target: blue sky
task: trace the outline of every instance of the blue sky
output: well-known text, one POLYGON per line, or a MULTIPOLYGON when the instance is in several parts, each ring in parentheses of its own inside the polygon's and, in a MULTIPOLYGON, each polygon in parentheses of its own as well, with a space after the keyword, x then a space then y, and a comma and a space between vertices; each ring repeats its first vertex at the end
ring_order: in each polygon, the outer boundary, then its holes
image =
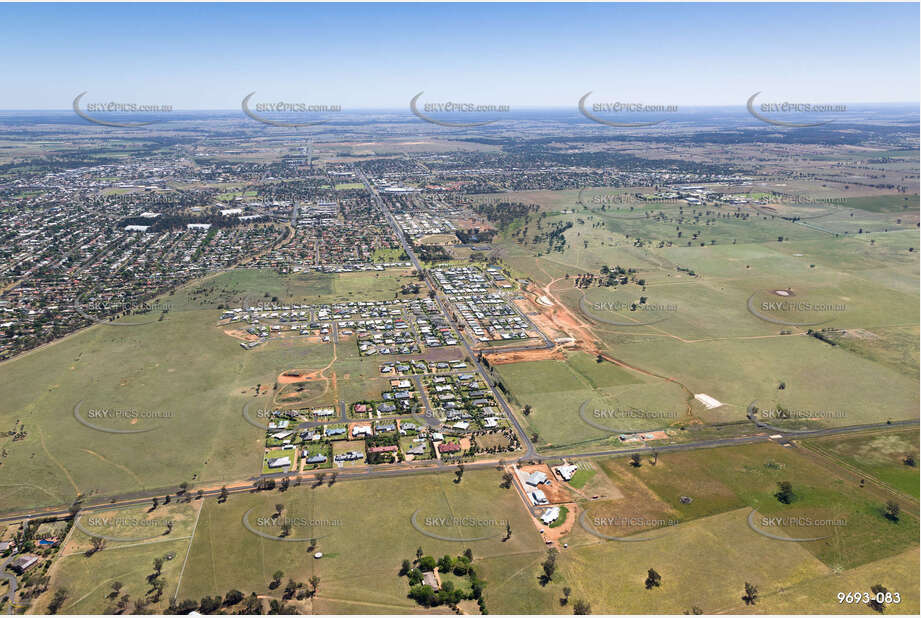
POLYGON ((4 48, 2 109, 65 109, 79 92, 90 91, 84 100, 168 104, 180 109, 238 109, 243 95, 256 90, 254 100, 336 104, 345 108, 406 108, 411 96, 424 89, 426 99, 529 106, 573 106, 586 91, 595 91, 592 100, 691 105, 742 105, 753 92, 764 91, 763 100, 810 102, 913 102, 919 100, 919 4, 622 4, 600 5, 570 4, 83 4, 0 4, 0 38, 4 48))

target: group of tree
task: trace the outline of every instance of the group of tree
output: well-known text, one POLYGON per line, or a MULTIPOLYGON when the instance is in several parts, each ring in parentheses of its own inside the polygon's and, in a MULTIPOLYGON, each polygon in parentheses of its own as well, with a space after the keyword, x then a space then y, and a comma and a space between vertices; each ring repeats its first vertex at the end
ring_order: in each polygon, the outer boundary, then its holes
POLYGON ((548 548, 547 556, 541 565, 543 573, 538 578, 541 586, 546 586, 551 581, 556 569, 556 562, 558 551, 555 547, 548 548))
POLYGON ((178 602, 174 599, 164 613, 170 615, 187 615, 194 611, 203 614, 260 615, 264 613, 264 605, 255 592, 246 597, 240 590, 232 589, 223 596, 205 597, 198 602, 189 599, 178 602))
POLYGON ((473 566, 473 554, 471 549, 467 548, 462 555, 454 557, 446 555, 436 561, 435 557, 424 555, 421 547, 417 549, 415 561, 403 560, 399 574, 408 578, 410 586, 409 597, 424 607, 433 607, 446 604, 454 609, 461 600, 476 600, 482 614, 488 614, 482 592, 486 583, 478 577, 473 566), (436 572, 444 574, 450 573, 458 577, 466 577, 470 583, 469 592, 455 586, 452 580, 443 581, 437 591, 423 580, 426 572, 436 572))

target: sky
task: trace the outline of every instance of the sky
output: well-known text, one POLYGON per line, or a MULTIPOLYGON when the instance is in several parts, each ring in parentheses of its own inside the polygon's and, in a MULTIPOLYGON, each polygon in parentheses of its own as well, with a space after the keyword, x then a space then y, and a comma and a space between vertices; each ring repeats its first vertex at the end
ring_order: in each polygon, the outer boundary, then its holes
POLYGON ((534 107, 574 107, 581 96, 593 90, 591 100, 680 105, 742 105, 756 91, 764 92, 758 100, 818 103, 917 102, 919 98, 919 3, 910 4, 382 4, 1 4, 0 39, 3 43, 1 110, 68 109, 77 93, 89 91, 84 100, 169 105, 177 109, 239 109, 241 98, 255 90, 254 100, 339 105, 344 109, 406 109, 414 94, 425 90, 424 100, 534 107))

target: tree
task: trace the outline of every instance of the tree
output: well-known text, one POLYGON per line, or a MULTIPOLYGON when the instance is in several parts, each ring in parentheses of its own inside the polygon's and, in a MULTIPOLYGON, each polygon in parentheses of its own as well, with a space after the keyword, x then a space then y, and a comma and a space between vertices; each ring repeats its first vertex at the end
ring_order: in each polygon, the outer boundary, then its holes
POLYGON ((510 488, 514 478, 510 472, 504 472, 502 476, 502 483, 500 483, 500 487, 506 489, 510 488))
POLYGON ((911 467, 914 467, 916 464, 916 459, 912 453, 909 453, 904 456, 903 461, 904 465, 911 467))
POLYGON ((456 475, 455 483, 460 483, 462 479, 464 472, 464 468, 463 464, 459 464, 455 473, 456 475))
POLYGON ((220 490, 219 496, 217 502, 219 503, 223 503, 227 501, 229 494, 226 486, 222 486, 220 490))
POLYGON ((871 585, 871 598, 867 605, 879 613, 883 613, 885 609, 885 596, 888 591, 885 587, 880 584, 871 585), (877 596, 881 596, 882 601, 878 600, 877 596))
POLYGON ((279 503, 275 503, 275 513, 276 511, 274 518, 277 518, 276 519, 280 516, 284 509, 284 504, 279 503))
POLYGON ((756 585, 749 582, 745 582, 744 588, 745 592, 742 598, 746 605, 755 605, 758 595, 758 588, 756 585))
POLYGON ((532 410, 532 406, 530 404, 526 404, 523 409, 523 413, 525 416, 529 416, 532 410))
POLYGON ((153 497, 152 500, 152 505, 150 511, 156 510, 157 509, 159 505, 159 501, 157 497, 153 497))
POLYGON ((223 599, 219 596, 215 596, 213 597, 203 597, 199 605, 199 613, 206 614, 214 614, 223 606, 223 599))
POLYGON ((245 602, 241 608, 237 613, 241 615, 261 615, 263 612, 263 604, 261 599, 259 599, 255 592, 252 592, 250 596, 246 598, 245 602))
POLYGON ((645 581, 645 586, 647 590, 651 589, 654 587, 659 587, 661 584, 661 575, 657 573, 654 569, 650 568, 648 571, 647 577, 645 581))
POLYGON ((407 559, 403 559, 401 567, 399 574, 401 576, 406 575, 412 568, 412 563, 407 559))
POLYGON ((282 570, 278 570, 274 572, 272 581, 270 583, 269 588, 273 590, 279 586, 282 578, 284 576, 284 572, 282 570))
POLYGON ((431 556, 423 556, 419 561, 419 566, 420 570, 425 571, 434 571, 437 565, 436 560, 431 556))
POLYGON ((702 615, 703 611, 700 607, 696 606, 692 606, 691 610, 687 610, 683 613, 686 615, 702 615))
POLYGON ((108 597, 113 599, 117 598, 119 593, 123 586, 122 582, 115 580, 111 585, 112 591, 108 597))
POLYGON ((309 580, 312 590, 312 595, 316 595, 318 590, 318 586, 320 582, 320 577, 316 575, 312 575, 309 580))
POLYGON ((781 481, 777 483, 779 491, 774 494, 778 501, 784 504, 789 504, 793 502, 796 497, 793 491, 791 482, 787 481, 781 481))
POLYGON ((106 540, 101 537, 97 536, 93 536, 91 539, 91 549, 88 553, 88 556, 103 550, 106 544, 106 540))
POLYGON ((59 588, 55 593, 48 607, 48 614, 56 614, 60 609, 63 604, 70 594, 66 588, 59 588))
POLYGON ((641 459, 639 454, 635 453, 630 457, 632 467, 633 466, 637 468, 641 466, 641 459))
POLYGON ((417 560, 420 560, 422 557, 424 552, 421 546, 417 548, 416 552, 416 556, 417 560))
POLYGON ((470 561, 474 560, 473 559, 473 553, 471 548, 466 548, 463 555, 470 561))
POLYGON ((654 467, 657 463, 658 457, 659 454, 658 451, 653 451, 653 458, 651 462, 651 463, 654 467))
POLYGON ((158 577, 151 582, 152 590, 153 594, 152 599, 154 602, 158 602, 161 597, 166 585, 166 581, 163 579, 158 577))
POLYGON ((560 604, 564 606, 568 603, 571 592, 571 588, 565 585, 562 590, 564 596, 560 600, 560 604))
POLYGON ((291 531, 291 523, 285 519, 282 524, 280 534, 279 536, 283 538, 289 536, 291 531))
POLYGON ((179 494, 185 494, 189 487, 189 483, 184 481, 179 485, 179 494))
POLYGON ((160 576, 163 571, 163 558, 154 558, 154 569, 153 576, 149 579, 155 579, 160 576))
POLYGON ((574 602, 573 607, 573 615, 587 615, 591 614, 591 605, 582 599, 579 599, 574 602))
POLYGON ((231 606, 235 605, 239 603, 244 599, 244 595, 240 590, 232 589, 225 595, 223 604, 226 606, 231 606))
POLYGON ((507 520, 506 525, 506 535, 504 539, 502 540, 506 541, 510 539, 512 535, 512 530, 510 524, 507 520))
POLYGON ((294 580, 289 578, 289 580, 285 588, 282 596, 283 600, 288 600, 292 598, 295 594, 297 590, 297 584, 294 580))
POLYGON ((544 586, 551 581, 556 568, 556 558, 558 551, 554 548, 550 548, 548 551, 547 557, 542 564, 543 573, 539 579, 542 586, 544 586))
POLYGON ((889 500, 886 505, 885 510, 885 517, 891 521, 895 522, 899 522, 900 510, 900 505, 896 502, 892 500, 889 500))

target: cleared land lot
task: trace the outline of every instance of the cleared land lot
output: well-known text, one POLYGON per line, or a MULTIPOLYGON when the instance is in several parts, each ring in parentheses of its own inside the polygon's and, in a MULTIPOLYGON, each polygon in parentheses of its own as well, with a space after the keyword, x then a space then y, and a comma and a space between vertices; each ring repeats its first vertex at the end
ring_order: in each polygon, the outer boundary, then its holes
POLYGON ((856 436, 827 438, 808 441, 807 446, 875 478, 893 488, 909 496, 919 497, 919 468, 917 464, 919 457, 919 436, 916 430, 888 433, 867 437, 856 436), (905 458, 910 455, 914 458, 915 465, 908 465, 905 458))
POLYGON ((606 442, 613 443, 619 433, 666 427, 674 423, 691 420, 687 415, 688 396, 678 385, 621 368, 609 363, 596 363, 595 359, 583 353, 576 353, 568 356, 566 361, 546 360, 497 365, 494 372, 510 390, 516 403, 521 407, 532 405, 531 413, 523 418, 530 429, 539 435, 538 444, 548 447, 584 447, 606 442))

